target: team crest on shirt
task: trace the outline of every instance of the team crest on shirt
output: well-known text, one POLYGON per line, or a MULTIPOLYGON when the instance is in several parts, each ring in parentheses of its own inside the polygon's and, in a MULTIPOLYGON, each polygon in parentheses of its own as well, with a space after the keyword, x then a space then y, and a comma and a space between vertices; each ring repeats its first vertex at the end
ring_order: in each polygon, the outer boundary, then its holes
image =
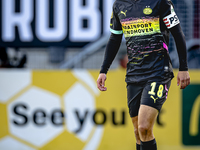
POLYGON ((149 15, 154 11, 149 7, 151 6, 146 6, 146 7, 143 11, 143 12, 145 15, 149 15))

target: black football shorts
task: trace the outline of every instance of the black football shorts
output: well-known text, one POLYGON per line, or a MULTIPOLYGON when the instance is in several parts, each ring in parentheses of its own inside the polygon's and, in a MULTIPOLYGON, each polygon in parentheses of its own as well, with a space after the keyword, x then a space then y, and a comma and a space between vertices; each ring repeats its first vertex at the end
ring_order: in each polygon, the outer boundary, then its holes
POLYGON ((167 97, 169 88, 171 83, 171 80, 167 80, 165 81, 151 81, 140 83, 127 83, 127 95, 129 111, 130 116, 133 117, 138 116, 138 112, 141 104, 144 105, 146 105, 154 108, 160 111, 164 102, 165 102, 167 97))

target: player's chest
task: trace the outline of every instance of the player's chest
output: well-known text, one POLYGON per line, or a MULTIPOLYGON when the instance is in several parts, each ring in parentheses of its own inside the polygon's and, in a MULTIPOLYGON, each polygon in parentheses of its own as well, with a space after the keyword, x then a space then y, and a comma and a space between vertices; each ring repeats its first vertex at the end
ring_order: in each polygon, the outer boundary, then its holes
POLYGON ((154 2, 150 1, 142 0, 134 3, 133 0, 132 1, 131 3, 131 0, 128 4, 127 2, 118 6, 119 11, 118 12, 118 17, 120 21, 123 20, 127 20, 131 18, 139 18, 137 19, 147 18, 158 17, 159 15, 159 11, 158 4, 156 0, 154 2))

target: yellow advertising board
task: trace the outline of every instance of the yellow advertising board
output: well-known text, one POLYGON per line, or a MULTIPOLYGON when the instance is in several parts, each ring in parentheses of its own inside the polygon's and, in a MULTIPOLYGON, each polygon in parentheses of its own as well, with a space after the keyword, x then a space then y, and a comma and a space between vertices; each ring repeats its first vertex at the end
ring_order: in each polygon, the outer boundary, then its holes
MULTIPOLYGON (((66 71, 18 70, 0 70, 0 116, 1 120, 0 127, 0 150, 84 150, 135 150, 135 145, 134 130, 128 112, 126 94, 125 70, 117 70, 112 70, 108 73, 107 78, 106 85, 108 89, 106 92, 100 92, 96 86, 96 81, 99 71, 77 70, 66 71)), ((191 79, 191 85, 184 90, 180 90, 176 83, 176 79, 173 79, 169 92, 168 98, 164 105, 155 125, 154 132, 158 145, 158 150, 200 150, 200 118, 200 71, 190 71, 191 79)))

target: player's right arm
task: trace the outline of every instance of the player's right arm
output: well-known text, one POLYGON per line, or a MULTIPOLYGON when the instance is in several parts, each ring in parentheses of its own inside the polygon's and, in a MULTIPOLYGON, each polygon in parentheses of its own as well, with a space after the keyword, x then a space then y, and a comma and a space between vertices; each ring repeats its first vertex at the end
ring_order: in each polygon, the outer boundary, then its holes
POLYGON ((121 42, 123 33, 122 29, 121 24, 117 15, 115 7, 113 5, 113 12, 111 18, 110 25, 110 29, 111 33, 110 38, 107 44, 105 53, 104 58, 103 64, 102 64, 99 76, 97 80, 97 86, 100 91, 105 91, 108 89, 105 86, 106 75, 117 53, 119 49, 121 42))
POLYGON ((97 82, 97 86, 100 91, 105 91, 108 89, 105 86, 106 75, 118 51, 121 43, 122 35, 121 33, 121 35, 117 35, 112 33, 108 42, 105 53, 103 64, 101 68, 99 76, 97 82))

